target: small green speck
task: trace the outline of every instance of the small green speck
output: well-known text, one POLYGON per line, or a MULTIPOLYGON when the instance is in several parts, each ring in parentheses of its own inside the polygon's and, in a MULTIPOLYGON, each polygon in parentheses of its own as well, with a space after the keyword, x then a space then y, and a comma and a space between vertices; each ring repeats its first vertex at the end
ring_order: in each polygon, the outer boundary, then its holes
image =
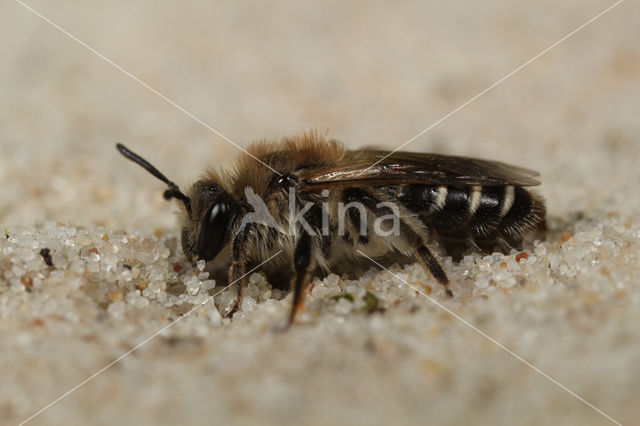
POLYGON ((333 299, 336 300, 343 299, 343 298, 353 303, 354 299, 353 295, 350 293, 345 292, 334 296, 333 295, 333 299))
POLYGON ((376 295, 370 291, 366 291, 365 295, 363 296, 363 300, 365 303, 363 310, 365 313, 370 314, 377 312, 381 312, 380 313, 384 312, 384 308, 380 307, 380 301, 376 295))

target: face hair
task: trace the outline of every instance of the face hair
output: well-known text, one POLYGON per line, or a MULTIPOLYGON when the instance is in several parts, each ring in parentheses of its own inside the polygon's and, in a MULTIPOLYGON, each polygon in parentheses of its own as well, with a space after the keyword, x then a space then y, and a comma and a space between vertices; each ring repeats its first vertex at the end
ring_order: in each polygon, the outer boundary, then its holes
POLYGON ((133 152, 123 145, 117 142, 116 147, 123 156, 144 168, 146 170, 154 176, 168 185, 170 187, 163 194, 164 198, 168 200, 172 198, 176 198, 183 202, 189 216, 191 216, 191 200, 185 194, 181 192, 179 188, 175 183, 171 181, 152 165, 147 161, 137 154, 133 152))

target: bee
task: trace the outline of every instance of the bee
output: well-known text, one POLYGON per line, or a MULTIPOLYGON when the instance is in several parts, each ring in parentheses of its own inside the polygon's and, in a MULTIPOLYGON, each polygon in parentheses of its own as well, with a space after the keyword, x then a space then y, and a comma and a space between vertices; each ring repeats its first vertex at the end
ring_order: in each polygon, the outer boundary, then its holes
POLYGON ((229 283, 237 282, 236 309, 241 300, 246 271, 277 253, 282 253, 264 265, 266 276, 284 276, 284 286, 293 289, 293 302, 288 319, 289 326, 303 305, 305 290, 314 271, 328 272, 340 267, 357 265, 368 258, 379 259, 391 254, 418 261, 443 287, 448 296, 452 296, 447 276, 431 249, 432 242, 439 241, 447 252, 465 249, 488 251, 497 248, 504 251, 521 244, 526 235, 535 230, 544 230, 546 209, 543 198, 525 187, 538 185, 537 172, 495 161, 424 153, 367 150, 346 150, 342 144, 312 132, 272 143, 260 142, 252 145, 229 167, 209 171, 184 193, 146 160, 118 143, 117 148, 124 156, 138 164, 168 185, 163 197, 180 200, 181 240, 183 252, 190 261, 223 259, 228 267, 229 283))

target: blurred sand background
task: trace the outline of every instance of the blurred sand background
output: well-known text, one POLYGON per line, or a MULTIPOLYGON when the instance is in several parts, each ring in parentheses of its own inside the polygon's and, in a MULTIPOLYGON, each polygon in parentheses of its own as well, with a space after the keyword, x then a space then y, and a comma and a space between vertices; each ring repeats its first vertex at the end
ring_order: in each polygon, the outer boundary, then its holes
MULTIPOLYGON (((613 1, 536 1, 278 2, 136 1, 89 2, 29 0, 29 5, 242 147, 261 138, 274 139, 317 127, 352 148, 368 145, 396 148, 611 5, 613 1)), ((640 5, 627 0, 407 146, 411 150, 485 157, 525 166, 542 172, 541 193, 547 198, 551 233, 542 247, 557 258, 538 256, 538 273, 548 272, 506 292, 470 292, 469 300, 438 300, 622 423, 632 424, 640 414, 636 399, 640 388, 640 288, 638 196, 640 147, 640 5), (577 244, 559 247, 562 231, 576 237, 577 244), (583 260, 595 250, 596 262, 583 260)), ((176 341, 160 336, 32 420, 29 424, 200 424, 204 423, 321 424, 468 424, 608 424, 609 420, 419 296, 411 300, 417 309, 401 304, 382 315, 327 315, 280 335, 246 318, 230 323, 183 323, 174 330, 176 341)), ((184 187, 206 167, 231 161, 239 150, 13 0, 0 3, 0 223, 6 229, 40 229, 47 222, 136 233, 162 243, 177 234, 173 206, 162 199, 162 184, 116 154, 114 142, 124 142, 184 187)), ((3 424, 19 423, 174 319, 159 303, 148 317, 132 309, 116 320, 89 293, 66 306, 69 316, 33 325, 42 315, 28 308, 35 293, 16 292, 0 271, 0 419, 3 424)), ((268 322, 285 315, 289 305, 284 300, 259 313, 268 322)), ((0 254, 9 263, 9 249, 0 254)))

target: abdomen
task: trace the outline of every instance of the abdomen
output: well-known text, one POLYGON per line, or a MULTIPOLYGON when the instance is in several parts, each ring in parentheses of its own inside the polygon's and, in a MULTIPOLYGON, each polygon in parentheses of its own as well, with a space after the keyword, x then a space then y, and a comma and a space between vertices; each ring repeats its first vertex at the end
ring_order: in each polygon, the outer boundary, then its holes
POLYGON ((400 187, 396 194, 397 200, 419 217, 428 228, 442 239, 456 242, 473 242, 480 246, 490 246, 498 241, 504 241, 516 246, 528 232, 544 226, 546 210, 542 198, 520 186, 434 186, 414 184, 400 187))

